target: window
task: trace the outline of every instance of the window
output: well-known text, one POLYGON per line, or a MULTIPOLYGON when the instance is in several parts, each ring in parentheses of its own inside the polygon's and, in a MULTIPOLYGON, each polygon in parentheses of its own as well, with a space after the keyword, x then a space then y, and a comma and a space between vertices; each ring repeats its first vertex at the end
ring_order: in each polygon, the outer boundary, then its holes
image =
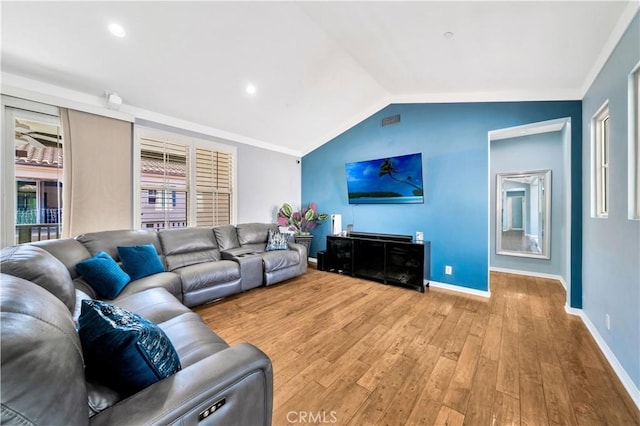
POLYGON ((231 154, 198 147, 196 151, 196 218, 198 226, 215 226, 231 223, 231 154))
POLYGON ((629 175, 628 179, 629 195, 628 199, 629 209, 629 213, 628 217, 631 219, 640 219, 640 62, 629 76, 628 128, 629 147, 628 152, 628 171, 629 175))
POLYGON ((593 167, 592 174, 592 191, 594 204, 593 207, 593 217, 608 218, 609 206, 609 189, 610 177, 609 163, 610 123, 608 101, 596 114, 592 120, 592 163, 593 167))
POLYGON ((140 206, 142 227, 159 229, 170 228, 179 228, 187 226, 188 206, 186 201, 189 188, 187 170, 189 155, 187 146, 151 139, 140 139, 140 173, 139 177, 141 198, 140 206), (175 205, 173 201, 172 193, 175 193, 175 205))
POLYGON ((144 128, 138 128, 139 164, 139 199, 140 227, 160 229, 193 226, 215 226, 233 223, 234 218, 233 167, 235 148, 225 146, 210 142, 144 128))
POLYGON ((61 234, 63 209, 62 198, 63 176, 63 162, 62 139, 59 116, 53 115, 57 113, 57 109, 50 114, 25 110, 18 108, 7 107, 4 114, 7 126, 5 153, 10 153, 3 161, 11 161, 13 174, 9 180, 14 183, 12 188, 4 187, 2 191, 7 191, 6 199, 11 199, 11 207, 7 207, 14 212, 12 224, 5 222, 4 226, 13 228, 12 233, 3 228, 3 233, 12 234, 11 239, 3 237, 4 243, 14 244, 60 238, 61 234))

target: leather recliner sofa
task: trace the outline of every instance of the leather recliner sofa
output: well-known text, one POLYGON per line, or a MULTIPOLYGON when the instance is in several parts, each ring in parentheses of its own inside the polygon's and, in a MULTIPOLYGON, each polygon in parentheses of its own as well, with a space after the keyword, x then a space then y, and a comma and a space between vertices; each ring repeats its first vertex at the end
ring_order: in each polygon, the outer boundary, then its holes
POLYGON ((4 248, 0 253, 0 285, 2 382, 0 423, 33 424, 248 424, 271 424, 273 381, 271 362, 265 354, 252 345, 245 343, 231 347, 205 324, 200 317, 187 308, 263 285, 268 285, 303 273, 307 267, 306 249, 300 244, 289 244, 289 250, 264 252, 269 229, 278 229, 276 224, 245 224, 232 227, 174 229, 161 231, 145 230, 108 231, 85 234, 73 239, 52 240, 4 248), (180 360, 181 370, 131 395, 124 395, 87 377, 77 326, 82 299, 100 299, 100 295, 76 270, 75 265, 103 250, 119 261, 117 246, 153 244, 166 270, 131 282, 110 303, 137 314, 158 325, 170 340, 180 360))

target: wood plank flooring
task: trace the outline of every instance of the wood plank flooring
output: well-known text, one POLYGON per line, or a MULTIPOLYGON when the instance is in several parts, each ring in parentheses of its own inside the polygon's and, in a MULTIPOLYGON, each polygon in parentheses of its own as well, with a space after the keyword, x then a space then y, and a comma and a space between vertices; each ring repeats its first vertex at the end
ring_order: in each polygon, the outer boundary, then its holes
POLYGON ((274 370, 273 424, 408 425, 640 425, 640 414, 580 319, 565 313, 565 290, 557 281, 498 273, 491 273, 491 299, 476 297, 434 288, 427 289, 425 294, 308 268, 307 274, 277 285, 253 290, 196 309, 210 327, 231 344, 246 341, 258 346, 271 358, 274 370))

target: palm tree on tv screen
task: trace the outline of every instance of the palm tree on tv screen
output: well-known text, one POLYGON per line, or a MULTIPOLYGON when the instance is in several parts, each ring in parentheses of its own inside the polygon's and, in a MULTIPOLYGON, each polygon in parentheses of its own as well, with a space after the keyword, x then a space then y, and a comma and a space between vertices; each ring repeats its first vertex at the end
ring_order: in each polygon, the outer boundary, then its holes
POLYGON ((414 187, 413 193, 415 196, 419 196, 423 195, 423 188, 413 182, 410 175, 403 179, 397 178, 393 175, 399 173, 399 171, 393 164, 389 158, 386 159, 384 159, 379 169, 379 177, 388 176, 393 180, 397 182, 406 184, 414 187))

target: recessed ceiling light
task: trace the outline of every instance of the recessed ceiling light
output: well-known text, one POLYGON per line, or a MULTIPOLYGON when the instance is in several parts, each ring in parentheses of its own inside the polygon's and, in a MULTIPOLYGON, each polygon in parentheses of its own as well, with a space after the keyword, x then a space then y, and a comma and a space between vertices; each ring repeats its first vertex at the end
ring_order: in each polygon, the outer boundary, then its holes
POLYGON ((251 95, 255 94, 257 89, 256 88, 253 84, 249 83, 246 87, 246 92, 251 95))
POLYGON ((109 30, 114 36, 119 37, 123 37, 127 34, 126 33, 123 27, 120 25, 116 23, 110 23, 108 27, 109 30))
POLYGON ((446 39, 451 39, 454 35, 454 33, 449 31, 448 31, 444 33, 443 36, 446 39))

